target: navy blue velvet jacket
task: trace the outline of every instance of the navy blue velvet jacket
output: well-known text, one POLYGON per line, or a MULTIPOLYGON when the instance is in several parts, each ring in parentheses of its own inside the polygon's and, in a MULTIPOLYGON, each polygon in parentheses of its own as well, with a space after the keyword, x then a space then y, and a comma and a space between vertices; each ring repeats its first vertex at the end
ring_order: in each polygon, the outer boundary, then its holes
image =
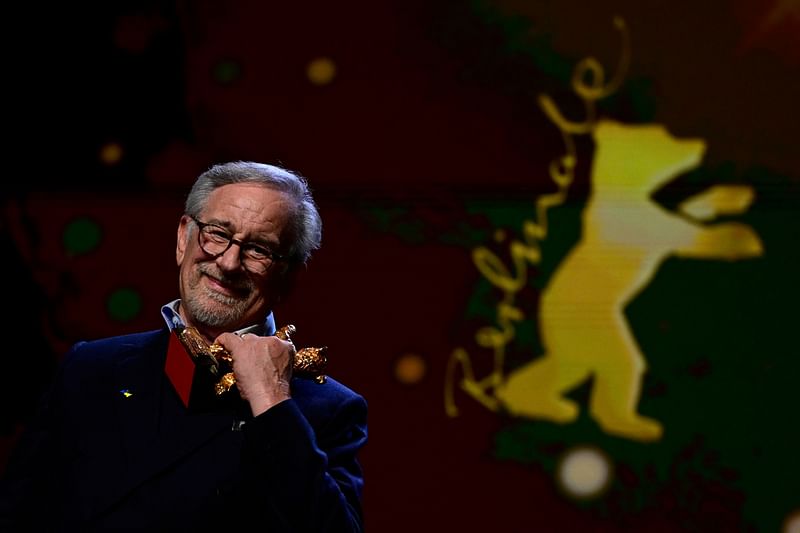
POLYGON ((366 400, 329 376, 325 384, 294 377, 291 384, 292 397, 253 419, 246 406, 239 398, 200 412, 185 408, 163 370, 170 332, 166 329, 77 344, 65 357, 53 389, 48 395, 37 418, 29 425, 10 460, 0 487, 0 531, 93 531, 97 530, 200 531, 253 524, 259 531, 345 532, 362 530, 361 493, 364 479, 356 454, 366 442, 366 400))

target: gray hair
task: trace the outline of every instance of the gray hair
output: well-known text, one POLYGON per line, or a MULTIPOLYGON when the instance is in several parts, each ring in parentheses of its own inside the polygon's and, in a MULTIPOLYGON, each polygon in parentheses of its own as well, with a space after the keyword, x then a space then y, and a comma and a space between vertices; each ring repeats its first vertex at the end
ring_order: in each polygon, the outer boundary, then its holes
POLYGON ((273 165, 247 161, 237 161, 214 165, 198 177, 185 202, 185 214, 198 218, 206 206, 210 194, 216 189, 225 185, 237 183, 257 183, 286 194, 294 201, 295 207, 290 219, 290 231, 293 239, 288 251, 289 261, 295 264, 303 264, 307 262, 312 252, 320 247, 322 227, 321 218, 305 178, 286 169, 273 165))

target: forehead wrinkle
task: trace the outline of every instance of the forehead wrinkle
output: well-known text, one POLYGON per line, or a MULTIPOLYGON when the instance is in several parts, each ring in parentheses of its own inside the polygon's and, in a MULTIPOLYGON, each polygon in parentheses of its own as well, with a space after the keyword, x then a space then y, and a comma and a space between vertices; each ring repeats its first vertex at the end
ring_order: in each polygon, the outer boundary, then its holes
POLYGON ((206 207, 206 211, 213 213, 213 218, 207 222, 213 222, 237 234, 247 236, 254 236, 271 241, 277 241, 278 233, 286 230, 289 222, 288 214, 292 209, 286 193, 258 185, 239 184, 238 190, 230 189, 231 185, 221 187, 212 194, 206 207), (256 189, 256 194, 248 195, 246 189, 256 189), (273 194, 266 195, 265 190, 273 194))

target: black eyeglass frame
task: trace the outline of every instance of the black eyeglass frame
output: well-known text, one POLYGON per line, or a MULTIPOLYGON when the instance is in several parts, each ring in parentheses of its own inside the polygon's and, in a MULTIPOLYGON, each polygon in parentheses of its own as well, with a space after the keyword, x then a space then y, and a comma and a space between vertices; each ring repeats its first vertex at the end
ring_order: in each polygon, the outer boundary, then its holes
POLYGON ((240 248, 240 256, 245 253, 245 249, 256 247, 262 249, 268 252, 264 255, 271 261, 266 267, 264 273, 270 270, 273 264, 287 260, 287 256, 276 253, 263 245, 245 241, 234 239, 226 228, 217 224, 203 222, 192 215, 188 215, 191 220, 198 226, 198 244, 203 252, 216 259, 224 254, 235 244, 240 248), (227 235, 228 245, 220 252, 215 254, 207 251, 203 244, 203 237, 204 229, 209 226, 219 228, 220 232, 227 235))

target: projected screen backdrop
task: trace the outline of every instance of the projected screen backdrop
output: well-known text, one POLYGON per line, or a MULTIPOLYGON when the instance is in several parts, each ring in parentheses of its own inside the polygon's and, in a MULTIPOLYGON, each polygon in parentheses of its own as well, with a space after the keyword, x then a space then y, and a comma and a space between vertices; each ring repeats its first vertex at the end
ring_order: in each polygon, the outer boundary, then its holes
POLYGON ((14 8, 8 104, 12 136, 0 227, 7 260, 7 352, 0 441, 3 463, 63 353, 75 341, 160 327, 159 307, 177 295, 174 242, 185 194, 196 175, 215 162, 247 158, 284 165, 308 177, 324 220, 323 247, 311 260, 292 297, 275 310, 278 324, 295 323, 297 343, 329 346, 330 374, 364 395, 370 405, 368 446, 363 450, 365 522, 370 531, 800 531, 800 422, 795 390, 800 376, 797 324, 800 210, 800 108, 800 9, 795 1, 607 2, 478 0, 298 4, 277 3, 152 2, 96 7, 14 8))

